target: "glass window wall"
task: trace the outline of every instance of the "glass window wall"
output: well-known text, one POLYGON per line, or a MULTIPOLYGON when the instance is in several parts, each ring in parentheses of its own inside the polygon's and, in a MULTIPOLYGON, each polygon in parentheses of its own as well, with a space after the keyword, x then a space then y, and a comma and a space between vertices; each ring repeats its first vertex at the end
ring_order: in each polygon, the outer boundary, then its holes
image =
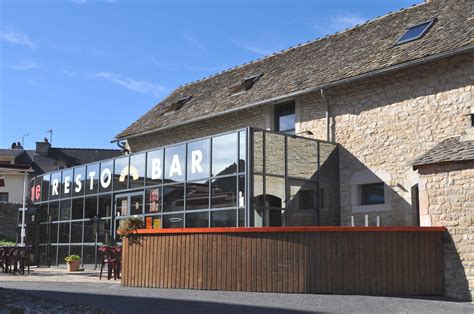
POLYGON ((81 252, 85 264, 94 263, 97 256, 96 245, 121 241, 115 231, 126 218, 134 216, 144 219, 146 228, 187 228, 300 225, 337 224, 339 203, 339 183, 337 148, 334 144, 262 130, 246 129, 139 153, 43 175, 32 180, 33 201, 38 204, 39 235, 41 248, 41 260, 55 265, 63 262, 63 257, 70 252, 81 252))

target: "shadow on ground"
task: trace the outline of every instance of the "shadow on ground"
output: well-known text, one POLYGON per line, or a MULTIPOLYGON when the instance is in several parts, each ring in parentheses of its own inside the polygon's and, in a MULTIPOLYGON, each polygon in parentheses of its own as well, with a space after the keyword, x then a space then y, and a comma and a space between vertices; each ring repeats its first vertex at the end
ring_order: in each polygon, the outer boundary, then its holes
POLYGON ((6 291, 18 293, 20 300, 23 293, 52 300, 57 300, 62 303, 77 304, 86 304, 97 308, 101 308, 105 312, 136 313, 147 313, 151 312, 158 313, 215 313, 238 314, 257 313, 261 314, 270 313, 307 313, 309 312, 303 311, 246 305, 233 304, 216 302, 187 300, 171 299, 166 298, 150 297, 119 296, 82 293, 61 292, 55 291, 3 289, 6 291))

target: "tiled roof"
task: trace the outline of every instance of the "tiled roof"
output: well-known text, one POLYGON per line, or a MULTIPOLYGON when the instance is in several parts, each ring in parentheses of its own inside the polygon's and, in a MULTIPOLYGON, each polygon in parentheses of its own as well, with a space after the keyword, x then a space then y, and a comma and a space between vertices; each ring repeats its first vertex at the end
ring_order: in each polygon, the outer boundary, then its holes
POLYGON ((449 162, 462 161, 474 160, 474 141, 461 141, 459 136, 457 137, 452 137, 445 140, 438 144, 433 148, 416 159, 413 163, 413 167, 416 169, 424 165, 449 162))
POLYGON ((464 50, 473 50, 473 20, 472 15, 474 2, 470 0, 434 0, 389 14, 348 30, 294 47, 244 65, 238 66, 215 75, 177 88, 171 94, 123 131, 117 135, 116 140, 145 132, 162 129, 189 122, 197 118, 207 118, 226 111, 233 110, 281 96, 285 96, 299 91, 322 86, 356 77, 390 67, 408 63, 424 58, 464 50), (407 27, 432 19, 437 18, 432 28, 420 39, 400 45, 394 46, 395 41, 404 33, 407 27), (260 74, 264 74, 248 91, 231 96, 229 88, 246 78, 260 74), (166 110, 180 99, 188 96, 193 96, 181 109, 165 114, 166 110))

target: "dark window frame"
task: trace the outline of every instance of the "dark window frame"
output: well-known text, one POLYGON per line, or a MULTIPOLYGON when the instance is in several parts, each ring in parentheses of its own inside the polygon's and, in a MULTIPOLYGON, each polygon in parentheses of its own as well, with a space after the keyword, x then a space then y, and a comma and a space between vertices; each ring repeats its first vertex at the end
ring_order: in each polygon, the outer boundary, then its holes
POLYGON ((274 105, 274 130, 275 132, 279 132, 287 134, 295 134, 296 128, 296 106, 295 101, 291 101, 289 102, 282 103, 274 105), (280 129, 280 118, 285 116, 289 116, 291 115, 295 116, 294 117, 294 124, 292 129, 286 129, 284 130, 280 129), (292 109, 288 108, 292 107, 292 109))
POLYGON ((385 204, 385 184, 382 182, 377 182, 373 183, 363 184, 359 185, 360 193, 360 205, 380 205, 385 204), (382 189, 382 200, 372 200, 372 195, 376 195, 376 196, 380 197, 380 194, 373 193, 375 192, 374 188, 377 189, 382 189))
POLYGON ((413 41, 417 40, 425 36, 426 33, 430 30, 433 25, 437 20, 437 18, 432 18, 432 19, 413 25, 407 27, 402 35, 395 41, 394 46, 396 46, 413 41), (407 39, 402 40, 402 39, 410 30, 423 25, 426 24, 425 28, 423 29, 421 33, 416 36, 407 38, 407 39))
POLYGON ((9 201, 9 193, 7 192, 0 192, 0 203, 8 203, 9 201), (6 202, 3 197, 5 196, 6 194, 6 202))

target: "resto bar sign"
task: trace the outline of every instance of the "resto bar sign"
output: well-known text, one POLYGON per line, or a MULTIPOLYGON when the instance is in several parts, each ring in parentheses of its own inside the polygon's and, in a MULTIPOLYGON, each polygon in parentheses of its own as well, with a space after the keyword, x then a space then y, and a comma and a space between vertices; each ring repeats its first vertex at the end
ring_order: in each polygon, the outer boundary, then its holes
MULTIPOLYGON (((98 174, 98 170, 91 170, 86 173, 80 171, 73 176, 69 175, 63 177, 61 185, 61 177, 56 178, 52 177, 50 192, 51 196, 59 196, 61 192, 61 187, 63 194, 68 194, 72 191, 77 194, 82 192, 85 187, 92 192, 99 182, 102 189, 106 189, 110 187, 112 183, 112 169, 104 166, 98 174), (87 178, 87 185, 85 180, 87 178)), ((184 176, 186 163, 185 149, 177 151, 170 151, 166 158, 167 162, 163 163, 161 154, 153 156, 148 162, 149 168, 149 178, 153 180, 160 180, 165 173, 165 178, 177 181, 184 180, 184 176)), ((189 178, 195 178, 196 176, 207 177, 209 174, 209 158, 207 149, 194 149, 189 151, 187 168, 189 178)), ((139 165, 125 165, 117 174, 119 182, 124 182, 126 177, 130 176, 132 180, 138 180, 140 177, 139 172, 139 165)), ((31 189, 32 200, 39 201, 40 197, 40 186, 37 185, 31 189)))

